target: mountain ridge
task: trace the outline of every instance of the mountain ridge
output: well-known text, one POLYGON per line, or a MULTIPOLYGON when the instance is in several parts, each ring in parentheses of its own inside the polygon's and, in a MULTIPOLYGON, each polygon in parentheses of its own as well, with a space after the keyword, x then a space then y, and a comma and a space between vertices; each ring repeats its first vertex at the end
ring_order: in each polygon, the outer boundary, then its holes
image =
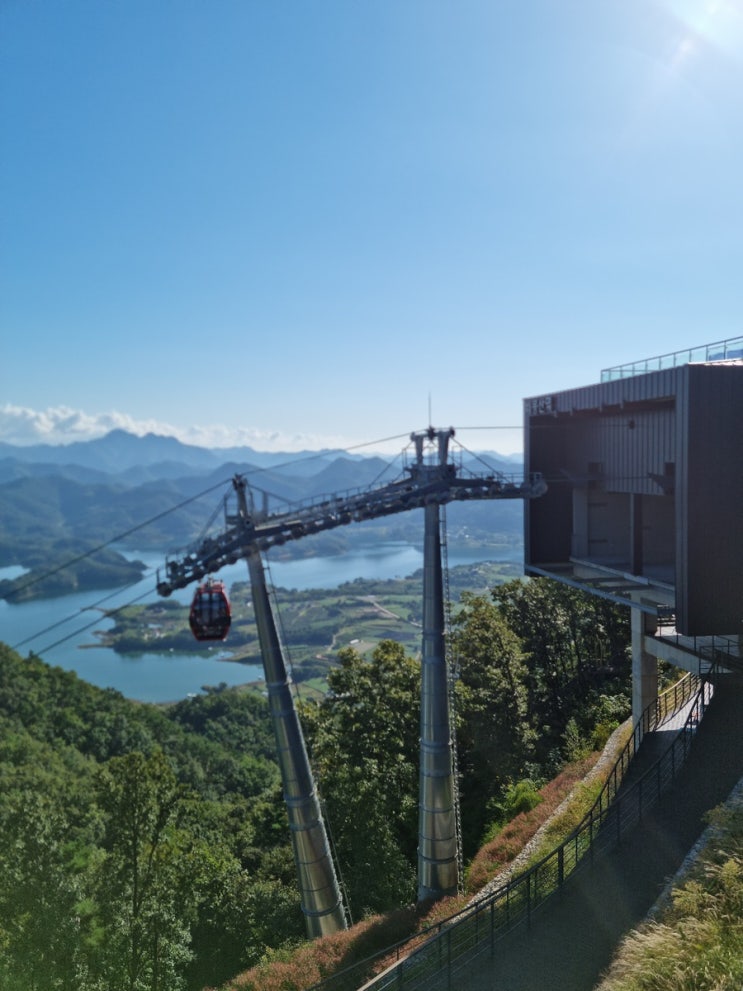
MULTIPOLYGON (((401 476, 399 459, 327 451, 305 455, 270 454, 262 466, 250 448, 208 450, 183 445, 176 439, 147 435, 141 438, 117 429, 103 438, 55 449, 50 444, 21 448, 0 442, 0 567, 15 565, 46 569, 69 558, 73 546, 81 553, 99 545, 168 551, 188 544, 221 516, 221 500, 231 492, 231 479, 237 474, 245 475, 259 503, 261 490, 268 493, 270 513, 312 498, 366 488, 401 476), (52 449, 61 460, 48 460, 52 449), (236 451, 242 456, 232 459, 227 456, 236 451)), ((462 538, 487 542, 494 533, 513 535, 521 531, 521 506, 461 504, 450 507, 449 527, 462 538)), ((419 528, 408 513, 398 518, 366 522, 332 538, 333 544, 303 543, 302 555, 336 552, 374 534, 376 539, 418 540, 419 528)), ((477 473, 487 470, 512 474, 517 466, 489 455, 465 454, 465 467, 477 473)))
POLYGON ((150 433, 139 435, 117 428, 98 438, 61 445, 46 444, 16 445, 0 440, 0 459, 12 459, 25 463, 39 463, 76 466, 114 473, 136 468, 148 467, 160 463, 178 463, 206 470, 227 461, 249 461, 261 467, 272 467, 282 462, 318 458, 331 458, 344 452, 326 449, 321 451, 281 452, 260 452, 247 445, 224 448, 210 448, 187 444, 172 436, 150 433))
MULTIPOLYGON (((211 448, 183 443, 175 437, 153 433, 139 435, 117 428, 98 438, 61 445, 48 444, 18 445, 0 440, 0 462, 9 461, 20 464, 77 466, 111 474, 162 466, 186 465, 191 468, 207 471, 227 462, 247 462, 259 468, 291 468, 303 475, 314 475, 313 463, 327 464, 340 457, 356 462, 382 457, 377 454, 358 454, 339 449, 304 450, 297 452, 272 452, 260 451, 247 445, 221 448, 211 448)), ((523 462, 522 455, 502 455, 497 452, 485 451, 472 455, 474 460, 485 458, 497 463, 497 470, 510 471, 523 462)), ((395 456, 381 460, 393 461, 395 456)))

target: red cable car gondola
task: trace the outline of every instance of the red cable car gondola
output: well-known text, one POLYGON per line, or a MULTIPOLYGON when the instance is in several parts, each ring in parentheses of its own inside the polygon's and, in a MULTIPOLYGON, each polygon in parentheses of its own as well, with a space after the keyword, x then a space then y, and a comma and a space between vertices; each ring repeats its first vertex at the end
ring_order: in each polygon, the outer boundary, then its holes
POLYGON ((225 639, 230 628, 231 622, 231 612, 229 600, 223 582, 212 579, 208 579, 205 583, 199 586, 196 591, 192 602, 189 617, 189 625, 196 639, 200 641, 221 640, 225 639))

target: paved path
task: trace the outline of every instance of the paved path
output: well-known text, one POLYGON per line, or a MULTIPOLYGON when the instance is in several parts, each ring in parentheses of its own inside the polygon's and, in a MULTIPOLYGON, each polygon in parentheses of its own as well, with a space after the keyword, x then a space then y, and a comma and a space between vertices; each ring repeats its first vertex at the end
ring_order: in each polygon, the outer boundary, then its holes
MULTIPOLYGON (((703 829, 703 813, 725 800, 743 773, 743 692, 739 687, 725 685, 719 689, 697 733, 694 747, 675 788, 618 848, 575 873, 563 890, 534 916, 530 930, 521 927, 496 943, 494 956, 483 955, 455 977, 451 986, 459 991, 593 991, 622 937, 646 916, 670 876, 676 872, 703 829)), ((658 744, 648 739, 646 751, 658 744)))

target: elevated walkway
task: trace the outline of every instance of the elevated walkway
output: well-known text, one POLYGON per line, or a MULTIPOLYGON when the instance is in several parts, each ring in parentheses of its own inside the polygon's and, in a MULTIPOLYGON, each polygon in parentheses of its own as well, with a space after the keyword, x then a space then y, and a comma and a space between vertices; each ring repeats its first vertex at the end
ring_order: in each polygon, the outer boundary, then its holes
POLYGON ((654 635, 646 637, 646 648, 653 656, 666 660, 680 668, 690 671, 708 670, 713 663, 731 672, 743 672, 743 652, 739 638, 721 636, 693 637, 681 635, 672 627, 660 626, 654 635))
MULTIPOLYGON (((404 944, 386 950, 397 953, 399 962, 363 985, 365 991, 524 991, 592 991, 623 935, 645 916, 702 831, 704 813, 725 800, 743 774, 743 678, 738 674, 713 672, 712 679, 688 675, 662 695, 643 713, 592 809, 567 840, 532 867, 429 931, 428 938, 414 950, 404 944)), ((322 991, 346 991, 360 987, 372 961, 368 960, 321 982, 322 991)))
MULTIPOLYGON (((620 844, 580 870, 540 911, 529 928, 522 926, 496 942, 489 958, 478 958, 456 976, 456 988, 466 991, 592 991, 623 936, 644 919, 670 877, 677 871, 704 827, 704 813, 724 801, 743 774, 743 680, 733 676, 723 677, 699 727, 688 758, 673 787, 620 844)), ((653 765, 668 742, 666 729, 646 735, 618 796, 653 765)))

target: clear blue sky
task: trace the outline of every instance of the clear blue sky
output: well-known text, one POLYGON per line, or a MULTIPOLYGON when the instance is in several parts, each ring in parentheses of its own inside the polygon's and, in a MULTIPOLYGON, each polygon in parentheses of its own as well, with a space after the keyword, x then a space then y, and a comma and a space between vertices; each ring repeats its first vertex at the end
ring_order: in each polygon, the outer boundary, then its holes
MULTIPOLYGON (((75 440, 115 425, 162 430, 201 442, 238 440, 267 448, 361 443, 426 427, 430 401, 434 425, 463 427, 521 424, 522 397, 595 382, 602 367, 743 334, 743 6, 736 0, 341 0, 0 0, 0 440, 75 440)), ((461 431, 466 447, 518 450, 520 433, 461 431)))

